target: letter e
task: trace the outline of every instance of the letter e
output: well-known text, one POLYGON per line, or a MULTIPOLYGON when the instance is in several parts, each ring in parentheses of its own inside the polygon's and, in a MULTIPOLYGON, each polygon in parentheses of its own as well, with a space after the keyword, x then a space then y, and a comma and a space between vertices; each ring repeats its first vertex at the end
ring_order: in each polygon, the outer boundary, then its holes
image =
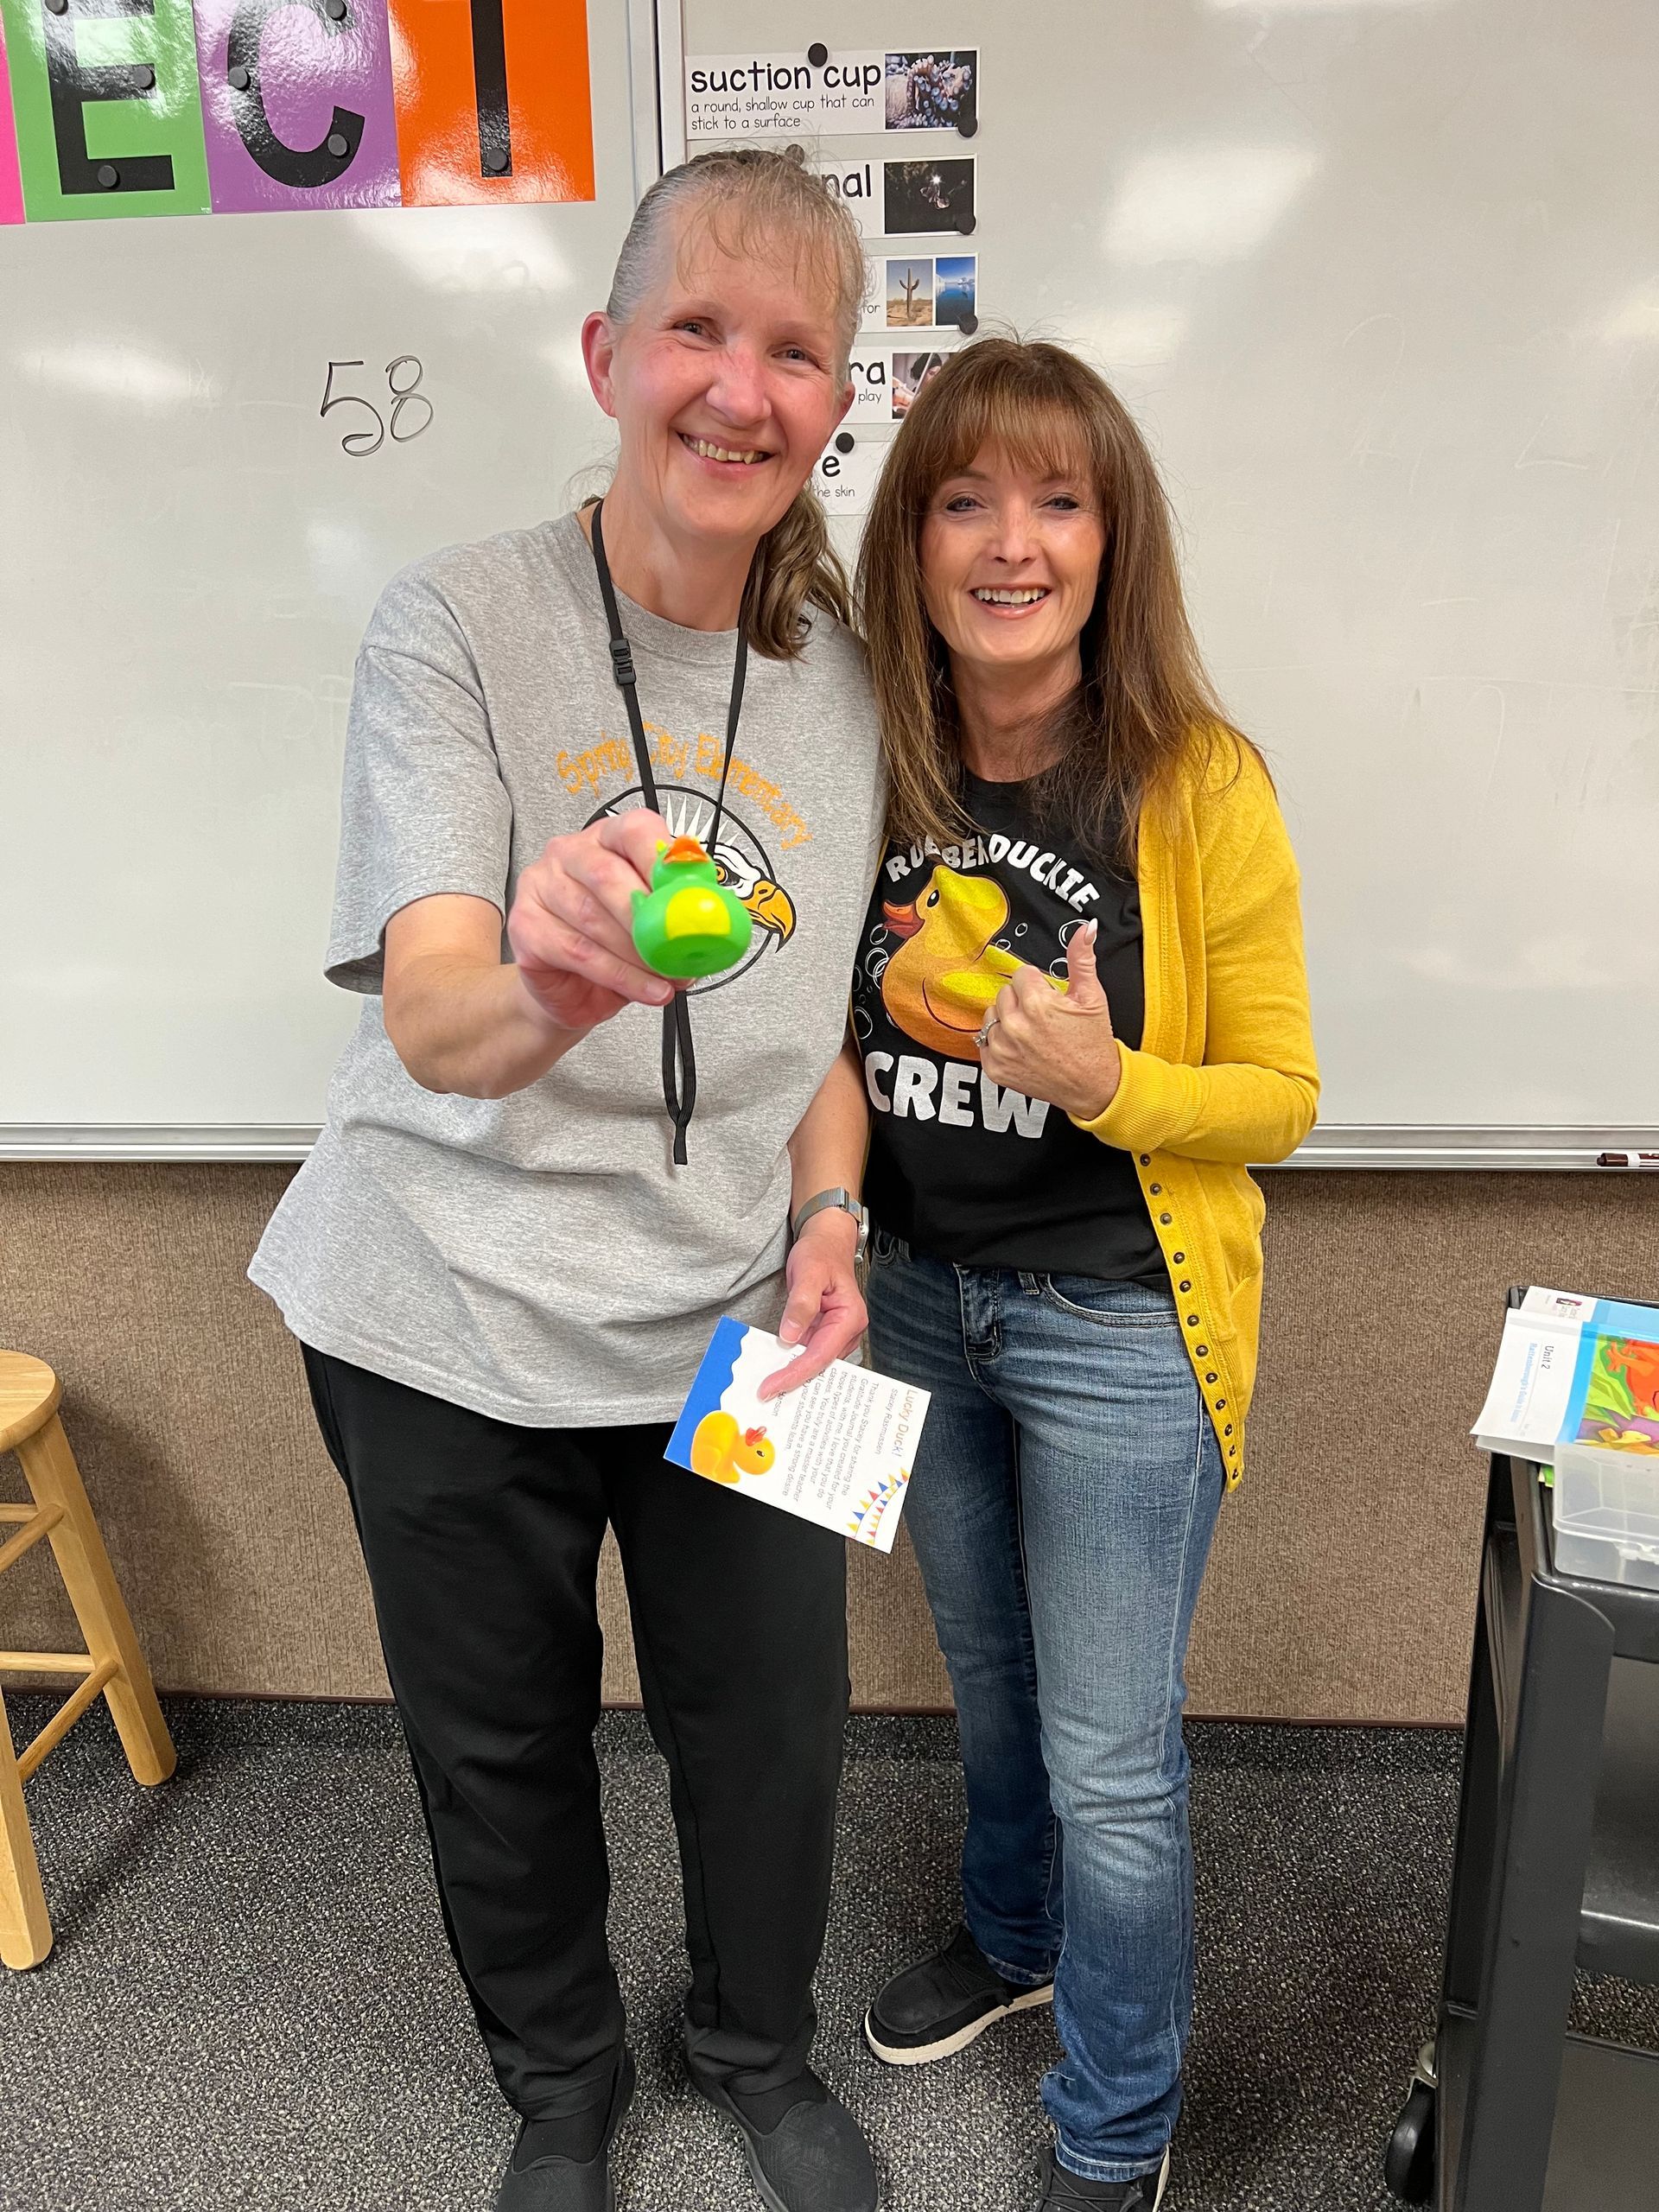
MULTIPOLYGON (((111 214, 206 213, 210 207, 193 19, 188 0, 68 0, 60 10, 32 0, 25 10, 37 35, 18 40, 11 52, 12 92, 25 202, 29 220, 87 218, 111 214), (105 150, 95 157, 88 151, 86 108, 142 101, 146 111, 133 136, 143 151, 105 150), (79 31, 114 16, 153 19, 138 35, 138 57, 121 63, 82 60, 79 31)), ((123 134, 118 119, 100 118, 99 136, 105 147, 118 146, 123 134)))

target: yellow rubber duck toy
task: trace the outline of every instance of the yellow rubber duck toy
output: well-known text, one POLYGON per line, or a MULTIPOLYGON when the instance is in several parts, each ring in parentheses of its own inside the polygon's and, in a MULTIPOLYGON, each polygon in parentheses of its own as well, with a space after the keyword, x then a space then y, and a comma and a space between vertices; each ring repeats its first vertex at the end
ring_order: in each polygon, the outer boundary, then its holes
MULTIPOLYGON (((883 906, 887 928, 906 941, 887 962, 881 981, 882 997, 894 1025, 920 1043, 948 1054, 963 1052, 973 1041, 1004 985, 1026 964, 993 941, 1009 918, 1008 901, 1001 887, 993 879, 962 874, 942 864, 936 867, 921 897, 910 906, 883 906)), ((1050 976, 1052 987, 1064 992, 1065 982, 1050 976)))
POLYGON ((705 1414, 694 1432, 690 1449, 692 1471, 709 1479, 735 1484, 744 1474, 760 1476, 770 1471, 775 1462, 775 1446, 762 1427, 741 1430, 735 1417, 723 1410, 705 1414))

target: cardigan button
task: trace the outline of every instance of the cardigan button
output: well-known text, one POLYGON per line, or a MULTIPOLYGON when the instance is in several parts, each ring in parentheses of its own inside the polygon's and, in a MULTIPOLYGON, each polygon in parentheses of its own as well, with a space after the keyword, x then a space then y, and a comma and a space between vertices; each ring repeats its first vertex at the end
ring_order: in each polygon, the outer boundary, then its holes
POLYGON ((1170 1225, 1173 1217, 1167 1212, 1162 1212, 1159 1217, 1161 1225, 1170 1225))
POLYGON ((1213 1371, 1208 1371, 1205 1379, 1207 1383, 1213 1385, 1218 1379, 1217 1374, 1213 1371))
POLYGON ((1183 1280, 1179 1285, 1179 1289, 1184 1294, 1190 1292, 1192 1286, 1190 1280, 1183 1280))
MULTIPOLYGON (((1199 1344, 1195 1347, 1197 1356, 1201 1357, 1207 1356, 1208 1347, 1203 1344, 1199 1344)), ((1192 1319, 1196 1322, 1196 1316, 1192 1319)))
POLYGON ((1172 1255, 1174 1263, 1178 1265, 1185 1263, 1185 1255, 1181 1251, 1177 1251, 1172 1255))
POLYGON ((1233 1433, 1233 1424, 1226 1424, 1224 1427, 1224 1434, 1230 1436, 1233 1433))
POLYGON ((1221 1410, 1224 1409, 1227 1401, 1224 1398, 1217 1398, 1216 1402, 1217 1410, 1221 1410))
MULTIPOLYGON (((1197 1313, 1188 1314, 1186 1325, 1190 1327, 1195 1327, 1199 1325, 1200 1317, 1197 1313)), ((1204 1348, 1200 1347, 1201 1352, 1204 1348)))
POLYGON ((1150 1192, 1152 1195, 1161 1195, 1161 1185, 1154 1183, 1150 1185, 1150 1192))
POLYGON ((1150 1155, 1143 1154, 1140 1156, 1140 1164, 1144 1166, 1150 1166, 1150 1155))

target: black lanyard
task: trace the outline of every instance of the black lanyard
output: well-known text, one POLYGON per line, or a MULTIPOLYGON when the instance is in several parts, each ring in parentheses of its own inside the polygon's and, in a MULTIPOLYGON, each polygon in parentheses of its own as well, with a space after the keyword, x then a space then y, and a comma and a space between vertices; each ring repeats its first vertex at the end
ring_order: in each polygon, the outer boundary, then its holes
MULTIPOLYGON (((610 632, 609 645, 614 681, 623 694, 632 730, 644 802, 652 811, 661 812, 638 695, 630 643, 623 629, 603 542, 601 500, 592 510, 591 547, 610 632)), ((686 1131, 696 1102, 696 1070, 687 995, 677 990, 663 1012, 662 1071, 664 1103, 674 1129, 673 1159, 677 1166, 687 1165, 686 1131)), ((712 857, 717 839, 745 687, 748 653, 741 609, 721 777, 711 829, 704 842, 712 857)))

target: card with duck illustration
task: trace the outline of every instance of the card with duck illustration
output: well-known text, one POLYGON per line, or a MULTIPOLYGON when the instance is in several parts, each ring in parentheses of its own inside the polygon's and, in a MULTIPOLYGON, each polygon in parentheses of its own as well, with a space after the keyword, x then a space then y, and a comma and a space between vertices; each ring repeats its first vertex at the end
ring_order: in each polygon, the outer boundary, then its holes
POLYGON ((841 1360, 798 1389, 764 1402, 758 1395, 760 1382, 786 1365, 792 1354, 774 1334, 726 1318, 718 1324, 666 1449, 668 1459, 702 1476, 883 1552, 891 1552, 930 1393, 841 1360))

